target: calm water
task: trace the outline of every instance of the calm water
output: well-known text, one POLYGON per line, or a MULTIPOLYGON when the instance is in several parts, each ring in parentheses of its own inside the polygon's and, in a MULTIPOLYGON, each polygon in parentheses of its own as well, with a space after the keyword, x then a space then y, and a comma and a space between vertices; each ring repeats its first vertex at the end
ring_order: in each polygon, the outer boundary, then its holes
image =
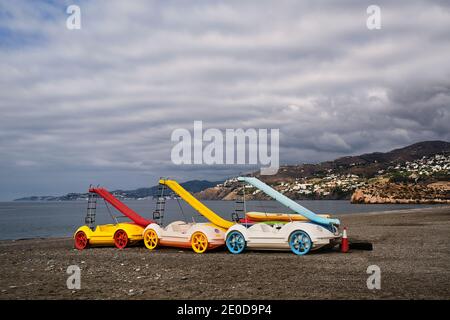
MULTIPOLYGON (((45 237, 64 237, 71 236, 76 229, 83 224, 87 205, 87 201, 69 201, 65 202, 0 202, 0 240, 45 237)), ((351 204, 347 201, 317 200, 315 201, 300 201, 302 205, 317 213, 327 213, 340 214, 360 212, 383 211, 423 207, 427 205, 375 205, 351 204)), ((172 200, 167 200, 164 224, 177 220, 183 220, 201 222, 205 220, 188 205, 182 201, 172 200)), ((287 208, 273 201, 247 201, 247 211, 289 212, 287 208)), ((203 201, 206 205, 226 219, 230 219, 235 206, 234 201, 203 201)), ((152 200, 133 200, 124 202, 130 207, 144 217, 150 218, 156 204, 152 200)), ((97 208, 97 223, 109 223, 113 221, 103 201, 98 200, 97 208)), ((110 207, 111 212, 115 215, 122 215, 110 207)))

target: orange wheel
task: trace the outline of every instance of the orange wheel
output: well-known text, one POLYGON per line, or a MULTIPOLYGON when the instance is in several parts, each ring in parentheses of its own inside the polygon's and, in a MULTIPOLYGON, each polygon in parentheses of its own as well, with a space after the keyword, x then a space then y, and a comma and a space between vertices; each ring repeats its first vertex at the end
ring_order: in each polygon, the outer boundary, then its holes
POLYGON ((76 249, 81 250, 85 249, 87 247, 88 243, 88 239, 84 231, 78 231, 75 236, 74 239, 74 244, 76 249))
POLYGON ((128 238, 127 234, 124 230, 118 229, 114 235, 114 243, 116 247, 120 249, 124 249, 128 244, 128 238))
POLYGON ((194 252, 198 253, 202 253, 206 251, 208 247, 208 240, 205 234, 201 232, 198 231, 193 234, 191 240, 191 244, 194 251, 194 252))

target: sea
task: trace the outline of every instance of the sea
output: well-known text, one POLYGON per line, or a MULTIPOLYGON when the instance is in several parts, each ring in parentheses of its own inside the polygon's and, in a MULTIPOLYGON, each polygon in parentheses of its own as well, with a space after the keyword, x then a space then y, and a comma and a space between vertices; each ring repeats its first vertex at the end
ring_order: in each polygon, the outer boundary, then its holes
MULTIPOLYGON (((87 209, 87 201, 81 201, 39 202, 0 202, 0 240, 13 240, 35 238, 70 237, 79 226, 83 225, 87 209)), ((432 205, 400 204, 353 204, 345 200, 306 200, 298 202, 303 206, 318 214, 341 214, 388 211, 393 210, 430 207, 432 205)), ((164 225, 177 220, 193 222, 202 222, 206 220, 182 200, 166 199, 165 213, 162 221, 164 225)), ((128 221, 122 214, 102 200, 98 200, 97 205, 96 223, 100 224, 111 223, 118 221, 128 221)), ((274 201, 246 201, 246 211, 289 213, 289 209, 274 201)), ((156 207, 155 199, 146 199, 144 200, 129 200, 123 202, 145 218, 152 218, 152 214, 156 207)), ((236 206, 235 201, 204 201, 203 203, 222 217, 230 220, 236 206)))

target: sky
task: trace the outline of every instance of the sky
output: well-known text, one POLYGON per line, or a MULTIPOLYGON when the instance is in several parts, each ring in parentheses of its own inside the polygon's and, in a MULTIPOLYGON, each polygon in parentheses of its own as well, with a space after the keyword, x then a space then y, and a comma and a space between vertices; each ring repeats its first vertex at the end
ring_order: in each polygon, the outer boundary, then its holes
POLYGON ((177 128, 192 130, 194 121, 203 121, 204 128, 278 128, 280 132, 280 163, 285 164, 312 163, 374 151, 386 151, 424 140, 450 140, 450 4, 445 1, 300 1, 119 1, 0 1, 0 201, 31 195, 58 195, 70 192, 85 192, 90 184, 99 184, 112 189, 129 189, 155 185, 160 176, 169 176, 181 181, 195 179, 216 180, 236 175, 253 167, 234 165, 175 165, 170 157, 172 147, 171 134, 177 128), (81 30, 68 30, 66 8, 72 4, 80 5, 81 13, 81 30), (368 5, 377 4, 381 10, 381 29, 369 30, 366 25, 368 5))

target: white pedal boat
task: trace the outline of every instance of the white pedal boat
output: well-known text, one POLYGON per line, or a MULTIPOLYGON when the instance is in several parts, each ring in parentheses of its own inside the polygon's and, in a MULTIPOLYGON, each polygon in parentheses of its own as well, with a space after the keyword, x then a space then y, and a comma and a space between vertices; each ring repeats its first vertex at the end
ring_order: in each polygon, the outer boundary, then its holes
POLYGON ((243 225, 237 224, 228 229, 225 235, 226 246, 231 253, 236 254, 242 253, 245 249, 284 250, 289 250, 298 255, 303 255, 309 252, 323 247, 327 245, 334 245, 337 239, 341 238, 337 228, 332 228, 333 232, 324 227, 314 223, 293 221, 285 224, 278 224, 270 225, 263 223, 257 223, 247 228, 243 225))
POLYGON ((224 245, 224 238, 225 234, 222 229, 210 223, 187 223, 183 221, 174 221, 164 228, 157 224, 153 223, 146 227, 143 233, 144 243, 147 248, 151 250, 155 249, 159 246, 165 246, 183 248, 192 248, 197 253, 201 253, 224 245))

